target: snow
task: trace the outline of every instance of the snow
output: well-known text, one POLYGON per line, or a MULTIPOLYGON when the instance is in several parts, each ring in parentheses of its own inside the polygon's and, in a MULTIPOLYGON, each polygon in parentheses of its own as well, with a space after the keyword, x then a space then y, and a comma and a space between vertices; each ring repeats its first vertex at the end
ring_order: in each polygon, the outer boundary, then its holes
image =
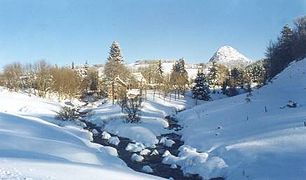
POLYGON ((253 91, 249 102, 245 102, 246 94, 214 101, 197 106, 191 109, 178 114, 177 117, 183 126, 182 135, 185 144, 197 149, 186 151, 201 159, 191 162, 198 165, 188 166, 176 158, 169 156, 167 162, 173 160, 180 162, 182 167, 198 173, 202 176, 210 178, 220 176, 230 179, 302 179, 306 173, 306 156, 305 158, 306 146, 305 141, 306 137, 306 133, 304 125, 306 114, 306 105, 303 99, 306 99, 306 59, 293 63, 275 78, 267 85, 257 90, 253 91), (286 107, 289 101, 295 102, 299 105, 294 108, 286 107), (215 168, 210 172, 210 166, 215 168), (205 162, 205 155, 208 159, 205 162))
POLYGON ((145 172, 149 173, 153 173, 153 170, 150 166, 146 165, 144 167, 143 165, 142 171, 145 172))
POLYGON ((151 150, 147 149, 142 149, 144 150, 140 151, 140 155, 145 156, 150 154, 151 152, 151 150))
POLYGON ((171 164, 171 168, 174 169, 178 168, 177 167, 177 165, 175 164, 171 164))
MULTIPOLYGON (((133 141, 125 148, 133 153, 131 159, 136 162, 142 162, 146 155, 159 155, 157 150, 149 150, 159 143, 171 147, 174 143, 172 139, 162 138, 159 142, 157 137, 174 131, 166 129, 169 125, 163 116, 174 114, 183 128, 180 132, 185 144, 179 148, 178 156, 172 155, 168 150, 163 153, 163 163, 168 164, 173 168, 181 168, 185 174, 198 174, 205 179, 217 177, 224 177, 228 179, 302 179, 306 173, 306 146, 305 142, 306 136, 305 120, 306 114, 306 105, 304 101, 306 97, 306 59, 294 63, 267 85, 253 92, 248 103, 244 94, 227 99, 215 94, 217 100, 210 102, 203 102, 191 109, 194 104, 188 93, 183 99, 175 101, 168 98, 164 99, 157 94, 154 98, 152 92, 148 92, 147 100, 143 104, 140 123, 126 123, 118 105, 113 105, 109 102, 98 102, 89 104, 93 109, 93 114, 90 118, 90 121, 104 128, 101 137, 116 145, 120 142, 118 136, 129 138, 133 141), (180 113, 176 112, 183 109, 188 109, 180 113), (108 132, 117 135, 112 137, 108 132)), ((151 179, 158 178, 132 171, 118 156, 116 149, 91 143, 93 133, 83 129, 84 123, 64 122, 54 119, 56 112, 62 107, 60 103, 21 93, 10 92, 0 87, 0 178, 15 179, 66 179, 68 174, 70 179, 88 179, 90 173, 90 179, 100 179, 101 177, 109 179, 151 179)), ((148 172, 150 167, 144 167, 143 171, 148 172)), ((73 106, 78 102, 71 102, 73 106)), ((87 106, 83 111, 89 110, 87 106)))
POLYGON ((117 157, 117 152, 114 148, 102 146, 98 144, 91 143, 92 137, 92 133, 77 125, 80 123, 69 122, 61 123, 61 121, 54 119, 56 113, 60 108, 60 103, 50 100, 40 98, 22 93, 10 92, 4 88, 0 88, 0 179, 68 179, 89 179, 101 179, 101 177, 109 179, 118 179, 118 177, 125 179, 159 179, 155 177, 135 172, 126 166, 124 162, 117 157))
POLYGON ((210 62, 214 62, 225 65, 226 66, 230 68, 236 67, 245 66, 251 63, 251 61, 235 49, 230 46, 224 46, 220 48, 219 48, 215 54, 213 55, 209 61, 210 62))
POLYGON ((225 162, 221 158, 217 157, 209 157, 209 153, 201 153, 197 152, 195 148, 188 146, 183 145, 179 149, 180 153, 179 153, 178 157, 174 156, 169 153, 165 153, 163 156, 164 158, 162 162, 170 165, 174 168, 178 166, 175 165, 179 165, 185 174, 198 174, 205 179, 209 179, 213 177, 224 177, 225 175, 225 171, 224 171, 227 166, 225 162))
MULTIPOLYGON (((187 101, 185 99, 181 99, 176 101, 172 100, 171 102, 169 98, 164 99, 157 94, 153 98, 153 92, 148 90, 147 95, 147 100, 143 102, 141 112, 141 118, 140 123, 126 123, 124 118, 124 114, 121 112, 121 108, 116 104, 114 105, 109 102, 100 105, 93 108, 93 116, 91 116, 89 120, 93 123, 103 126, 105 131, 109 132, 118 136, 128 138, 136 142, 143 143, 145 147, 149 147, 153 148, 159 141, 157 137, 170 132, 167 128, 169 125, 167 121, 164 117, 168 115, 175 114, 179 110, 186 108, 187 101)), ((192 103, 188 105, 192 107, 192 103)))
POLYGON ((108 141, 109 143, 114 145, 117 146, 118 146, 118 145, 120 142, 119 138, 117 136, 113 136, 109 138, 108 141))
POLYGON ((166 150, 162 156, 162 157, 166 157, 172 154, 167 150, 166 150))
POLYGON ((108 132, 104 131, 102 133, 102 137, 100 138, 108 140, 112 137, 111 136, 108 132))
POLYGON ((126 148, 127 151, 134 152, 138 152, 142 151, 145 147, 142 143, 136 143, 138 142, 134 143, 129 143, 126 148))
POLYGON ((160 143, 167 147, 172 147, 173 144, 175 144, 175 141, 172 140, 167 137, 163 137, 160 139, 160 143))
POLYGON ((133 153, 131 157, 131 160, 137 162, 142 162, 144 159, 144 157, 135 153, 133 153))
POLYGON ((145 180, 154 179, 163 179, 160 178, 131 171, 127 171, 123 169, 114 166, 104 167, 95 166, 83 164, 78 164, 55 162, 35 160, 20 159, 10 158, 0 159, 0 179, 26 180, 39 179, 55 179, 62 180, 71 179, 86 180, 90 179, 94 180, 103 179, 114 180, 121 179, 125 180, 142 179, 147 179, 145 180))
POLYGON ((155 151, 154 149, 150 155, 151 156, 159 155, 159 153, 155 148, 155 151))
POLYGON ((93 128, 92 132, 94 136, 100 135, 99 134, 98 130, 94 129, 93 128))

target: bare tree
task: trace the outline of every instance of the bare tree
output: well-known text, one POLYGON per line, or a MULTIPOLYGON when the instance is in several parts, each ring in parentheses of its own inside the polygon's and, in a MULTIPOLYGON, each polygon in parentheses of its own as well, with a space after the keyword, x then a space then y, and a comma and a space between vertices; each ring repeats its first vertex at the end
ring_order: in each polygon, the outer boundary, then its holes
POLYGON ((140 120, 140 116, 139 114, 141 109, 142 99, 138 94, 137 96, 131 97, 126 97, 120 100, 120 105, 124 113, 128 114, 127 115, 126 121, 132 123, 138 123, 140 120))

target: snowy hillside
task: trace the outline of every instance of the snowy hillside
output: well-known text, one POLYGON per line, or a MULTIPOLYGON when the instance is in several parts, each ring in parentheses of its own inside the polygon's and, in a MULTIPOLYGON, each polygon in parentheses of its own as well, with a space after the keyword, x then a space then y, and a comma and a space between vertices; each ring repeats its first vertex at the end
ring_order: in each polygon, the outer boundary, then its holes
POLYGON ((230 179, 303 179, 306 172, 306 127, 303 125, 306 120, 306 59, 294 63, 277 76, 271 83, 253 92, 249 102, 246 101, 246 95, 240 95, 235 97, 218 100, 204 104, 178 114, 177 116, 184 127, 182 133, 185 144, 197 149, 196 157, 201 158, 200 154, 205 153, 207 158, 218 158, 218 161, 194 160, 190 162, 194 170, 206 177, 211 177, 211 174, 218 174, 230 179), (297 107, 290 107, 293 103, 288 104, 289 100, 297 103, 297 107))
POLYGON ((118 179, 119 176, 122 179, 152 179, 152 176, 144 175, 135 172, 128 168, 123 161, 117 157, 117 152, 114 148, 106 147, 96 144, 91 143, 92 135, 91 133, 73 124, 65 123, 60 126, 55 124, 59 124, 54 118, 55 113, 60 107, 58 103, 45 100, 35 97, 20 93, 14 93, 1 88, 0 93, 0 179, 67 179, 68 176, 71 179, 101 179, 101 177, 108 179, 118 179))
MULTIPOLYGON (((198 70, 197 64, 191 64, 186 62, 185 67, 186 70, 190 79, 194 79, 196 77, 198 70)), ((148 60, 146 61, 138 61, 134 63, 128 64, 128 67, 134 71, 139 70, 137 69, 148 67, 150 63, 154 62, 154 60, 150 61, 148 60)), ((164 73, 166 74, 170 74, 172 71, 173 66, 175 62, 174 60, 164 60, 166 61, 162 61, 162 68, 164 73)))
POLYGON ((213 55, 209 61, 210 62, 214 62, 225 65, 226 66, 230 68, 237 67, 242 67, 247 65, 251 63, 251 61, 250 60, 235 49, 230 46, 224 46, 220 48, 219 48, 215 54, 213 55))

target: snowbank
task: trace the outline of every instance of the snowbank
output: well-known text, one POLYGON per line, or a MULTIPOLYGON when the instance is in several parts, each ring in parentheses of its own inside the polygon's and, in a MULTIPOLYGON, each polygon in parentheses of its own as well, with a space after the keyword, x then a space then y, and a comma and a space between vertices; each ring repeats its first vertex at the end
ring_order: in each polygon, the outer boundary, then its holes
MULTIPOLYGON (((306 97, 306 60, 302 60, 294 63, 277 76, 271 83, 253 92, 250 98, 250 102, 246 101, 246 95, 241 95, 229 98, 218 100, 204 104, 178 114, 177 118, 183 124, 182 137, 186 144, 208 154, 212 154, 216 157, 218 157, 217 161, 221 162, 220 157, 228 166, 226 169, 226 179, 241 179, 245 178, 258 179, 301 179, 306 173, 306 158, 305 154, 306 150, 306 131, 304 125, 306 114, 306 104, 304 100, 306 97), (295 102, 299 105, 295 108, 290 108, 286 105, 291 101, 295 102)), ((205 166, 210 166, 209 160, 205 164, 205 166)), ((199 168, 198 173, 205 171, 199 168)), ((216 160, 212 160, 214 165, 216 160)))
POLYGON ((156 179, 156 177, 150 176, 135 172, 128 168, 124 162, 117 157, 117 152, 114 148, 106 147, 96 144, 90 142, 93 134, 70 122, 64 123, 59 126, 53 123, 59 121, 54 119, 55 113, 61 107, 58 103, 20 93, 10 92, 0 87, 0 179, 68 179, 101 179, 101 177, 109 179, 143 179, 156 179))

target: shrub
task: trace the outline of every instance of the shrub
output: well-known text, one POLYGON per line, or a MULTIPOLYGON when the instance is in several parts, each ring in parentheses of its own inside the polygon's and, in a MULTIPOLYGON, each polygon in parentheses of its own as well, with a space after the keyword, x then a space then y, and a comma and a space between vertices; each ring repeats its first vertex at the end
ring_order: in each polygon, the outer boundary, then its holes
POLYGON ((119 104, 121 107, 123 111, 123 112, 127 114, 126 121, 130 123, 138 123, 140 121, 140 117, 139 113, 141 108, 142 100, 143 99, 139 96, 134 96, 136 97, 125 97, 124 100, 123 98, 119 104))
POLYGON ((57 111, 56 114, 57 112, 56 119, 65 120, 63 121, 73 120, 77 119, 79 116, 78 112, 73 108, 67 106, 63 106, 58 113, 57 111))

